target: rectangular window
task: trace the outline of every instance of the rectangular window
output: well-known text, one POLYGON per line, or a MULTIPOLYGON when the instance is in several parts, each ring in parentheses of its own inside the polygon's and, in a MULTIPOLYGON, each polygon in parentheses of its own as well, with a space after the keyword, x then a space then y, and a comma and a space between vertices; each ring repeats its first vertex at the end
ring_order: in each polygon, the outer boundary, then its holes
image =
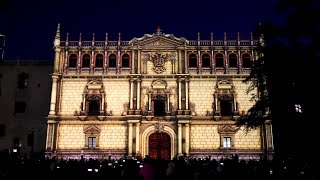
POLYGON ((223 140, 223 147, 226 148, 231 148, 231 137, 224 137, 223 140))
POLYGON ((24 102, 15 102, 15 111, 13 112, 18 113, 24 113, 26 109, 26 103, 24 102))
POLYGON ((88 140, 88 147, 91 148, 95 148, 96 146, 96 137, 89 137, 88 140))

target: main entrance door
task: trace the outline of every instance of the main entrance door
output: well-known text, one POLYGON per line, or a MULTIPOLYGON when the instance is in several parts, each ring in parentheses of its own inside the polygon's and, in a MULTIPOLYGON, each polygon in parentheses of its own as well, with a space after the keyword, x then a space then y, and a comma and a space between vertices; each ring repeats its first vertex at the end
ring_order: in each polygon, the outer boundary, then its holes
POLYGON ((150 158, 159 159, 167 159, 165 160, 171 159, 171 142, 170 137, 168 134, 161 132, 157 132, 152 134, 149 136, 149 154, 150 158))

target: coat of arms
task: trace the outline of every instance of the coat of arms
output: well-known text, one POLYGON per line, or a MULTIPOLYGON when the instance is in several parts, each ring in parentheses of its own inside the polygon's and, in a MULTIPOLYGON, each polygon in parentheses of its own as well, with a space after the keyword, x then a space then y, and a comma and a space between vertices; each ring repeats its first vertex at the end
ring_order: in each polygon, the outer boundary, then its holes
POLYGON ((155 53, 157 54, 151 55, 151 60, 153 63, 154 64, 153 71, 159 74, 165 71, 166 70, 164 64, 165 66, 165 61, 167 60, 168 56, 167 54, 162 54, 159 52, 155 53))

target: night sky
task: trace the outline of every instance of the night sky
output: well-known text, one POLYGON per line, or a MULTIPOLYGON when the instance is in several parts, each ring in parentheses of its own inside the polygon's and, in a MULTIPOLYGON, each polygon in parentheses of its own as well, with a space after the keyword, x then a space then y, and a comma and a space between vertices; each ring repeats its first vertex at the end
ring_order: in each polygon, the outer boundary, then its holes
POLYGON ((0 33, 6 34, 6 42, 5 59, 16 59, 53 60, 53 41, 57 25, 60 21, 61 25, 62 40, 69 33, 69 40, 78 40, 80 31, 82 34, 82 40, 92 40, 92 33, 96 33, 96 40, 105 40, 105 32, 109 32, 109 40, 117 40, 119 31, 122 35, 122 40, 129 40, 135 37, 140 37, 144 34, 153 34, 158 26, 162 29, 164 33, 173 34, 177 37, 184 37, 188 39, 197 39, 197 32, 201 32, 201 39, 210 39, 210 32, 214 32, 216 39, 223 39, 223 32, 227 32, 227 37, 232 39, 236 38, 237 32, 240 32, 241 39, 248 39, 250 35, 259 22, 274 21, 280 21, 274 9, 278 0, 208 0, 186 1, 164 0, 158 1, 136 0, 126 0, 102 1, 92 0, 88 1, 70 0, 63 1, 59 0, 0 0, 6 3, 1 3, 0 14, 1 21, 0 28, 0 33))

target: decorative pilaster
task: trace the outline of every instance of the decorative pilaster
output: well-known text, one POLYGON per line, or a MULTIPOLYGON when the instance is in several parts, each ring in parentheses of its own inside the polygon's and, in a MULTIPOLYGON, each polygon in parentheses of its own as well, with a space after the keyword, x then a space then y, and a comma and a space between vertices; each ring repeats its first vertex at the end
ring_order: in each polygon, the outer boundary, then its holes
POLYGON ((137 70, 138 68, 137 73, 140 74, 141 74, 141 52, 139 48, 138 51, 138 66, 137 70))
POLYGON ((188 74, 189 73, 188 69, 188 65, 187 61, 188 63, 187 58, 187 54, 186 45, 184 48, 184 58, 185 70, 185 74, 188 74))
POLYGON ((81 54, 81 49, 82 41, 81 43, 82 39, 81 41, 82 35, 82 34, 81 32, 79 36, 78 49, 78 58, 77 62, 78 60, 77 65, 77 74, 81 73, 80 72, 81 66, 81 58, 82 52, 81 54))
POLYGON ((138 123, 140 122, 136 123, 136 152, 140 151, 140 131, 139 133, 140 127, 140 123, 138 123))
POLYGON ((189 154, 189 150, 190 140, 190 129, 189 124, 185 124, 186 134, 185 141, 186 139, 185 144, 185 153, 188 154, 189 154))
POLYGON ((178 106, 179 110, 183 110, 182 109, 181 103, 182 105, 181 98, 181 88, 182 90, 181 85, 181 81, 182 81, 180 77, 178 80, 179 81, 178 86, 179 87, 178 92, 179 93, 178 96, 179 99, 178 104, 179 102, 178 106))
POLYGON ((56 115, 56 106, 57 90, 57 84, 58 76, 52 76, 53 81, 52 86, 51 97, 50 110, 49 115, 56 115))
POLYGON ((167 115, 170 115, 170 93, 168 93, 170 92, 166 93, 167 101, 167 115))
POLYGON ((141 91, 140 86, 141 88, 141 80, 139 79, 137 79, 137 101, 136 99, 137 104, 137 108, 135 113, 136 115, 140 115, 141 110, 140 103, 141 99, 140 101, 140 96, 141 92, 139 91, 141 91))
POLYGON ((181 74, 182 74, 182 60, 181 51, 179 48, 178 53, 178 73, 181 74))
POLYGON ((189 115, 190 114, 189 105, 189 94, 188 96, 189 92, 188 94, 189 86, 189 80, 187 79, 185 79, 185 94, 186 92, 185 97, 185 102, 186 104, 185 108, 186 106, 185 111, 185 115, 189 115))
POLYGON ((120 53, 121 47, 121 33, 119 33, 118 35, 118 39, 117 54, 117 73, 120 74, 121 73, 120 70, 121 52, 120 53))
POLYGON ((133 112, 133 100, 134 96, 133 98, 134 86, 134 80, 132 79, 130 79, 130 107, 129 114, 132 115, 133 114, 132 110, 133 112))
POLYGON ((132 140, 133 134, 132 130, 133 126, 132 128, 132 124, 130 121, 128 124, 129 128, 128 126, 128 155, 131 156, 132 154, 132 140))
POLYGON ((52 153, 55 149, 55 141, 56 141, 55 139, 56 135, 55 137, 56 127, 55 129, 56 125, 56 121, 50 120, 49 119, 47 126, 47 134, 46 138, 47 136, 46 143, 46 151, 51 151, 52 153))
POLYGON ((152 93, 150 90, 148 93, 148 115, 152 115, 151 104, 151 97, 152 93))
POLYGON ((131 74, 134 74, 135 72, 135 51, 133 48, 131 51, 131 74))
POLYGON ((178 124, 178 155, 182 154, 182 125, 180 124, 178 124))

